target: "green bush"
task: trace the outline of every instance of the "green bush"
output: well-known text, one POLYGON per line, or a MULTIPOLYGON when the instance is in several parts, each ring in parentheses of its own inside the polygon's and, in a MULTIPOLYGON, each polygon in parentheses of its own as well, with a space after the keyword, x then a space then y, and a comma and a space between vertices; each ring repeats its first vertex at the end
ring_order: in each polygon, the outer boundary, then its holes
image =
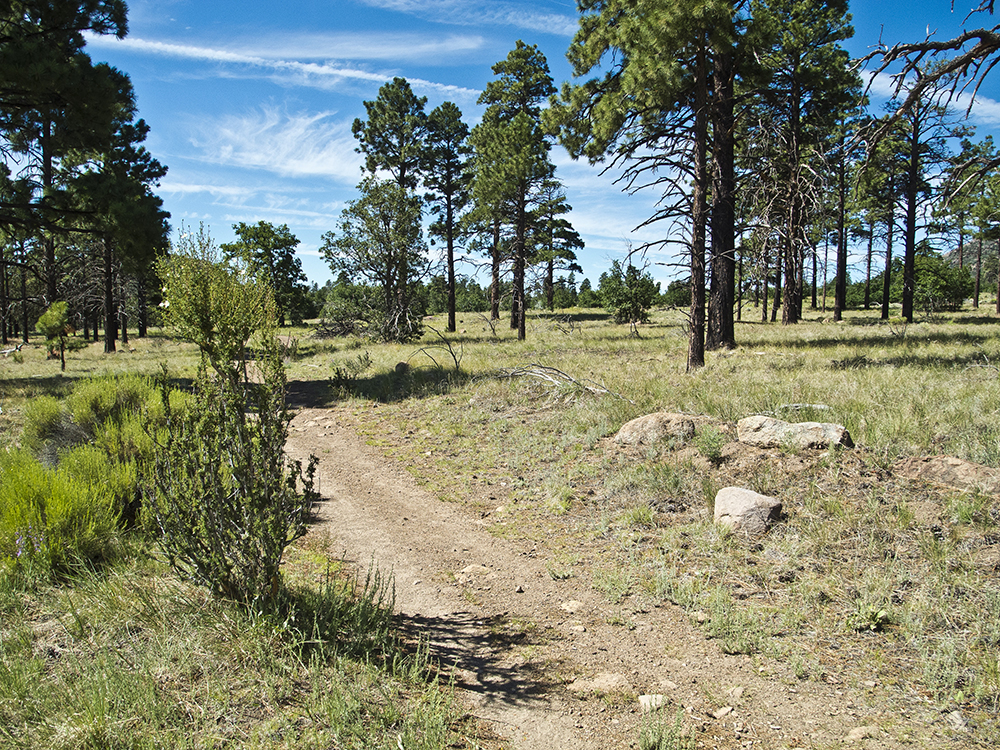
POLYGON ((67 405, 72 415, 74 422, 89 434, 94 435, 100 426, 110 420, 121 421, 125 415, 149 411, 162 414, 157 387, 154 381, 148 377, 134 374, 127 374, 118 376, 95 377, 84 381, 77 385, 67 399, 67 405))
POLYGON ((86 440, 88 436, 79 426, 74 423, 70 414, 61 401, 51 396, 39 396, 30 401, 25 410, 21 444, 47 466, 55 466, 60 453, 86 440))
MULTIPOLYGON (((256 361, 261 383, 240 382, 234 371, 210 375, 203 367, 195 384, 194 397, 185 413, 168 413, 166 444, 160 445, 143 487, 147 507, 161 533, 158 542, 172 567, 185 579, 208 586, 216 595, 257 607, 272 601, 279 588, 279 568, 285 547, 303 532, 315 494, 312 487, 316 460, 313 456, 305 472, 297 462, 287 466, 284 451, 289 418, 284 402, 285 375, 276 346, 272 342, 256 361), (305 490, 301 496, 296 490, 300 482, 305 490)), ((170 397, 164 380, 164 400, 170 397)))
POLYGON ((116 513, 125 527, 133 526, 139 519, 141 504, 141 495, 139 491, 139 473, 136 461, 110 461, 106 450, 97 445, 83 445, 66 452, 61 456, 59 468, 79 486, 85 487, 91 492, 108 495, 116 513))
POLYGON ((23 451, 0 453, 0 558, 7 568, 30 570, 42 577, 63 575, 80 565, 96 565, 117 557, 120 553, 119 526, 111 494, 106 487, 77 479, 67 469, 47 469, 23 451))
POLYGON ((614 322, 620 324, 627 323, 631 325, 648 322, 650 308, 659 295, 659 284, 654 281, 649 273, 641 271, 631 264, 623 271, 619 262, 615 259, 610 270, 600 276, 599 293, 605 307, 613 316, 614 322))

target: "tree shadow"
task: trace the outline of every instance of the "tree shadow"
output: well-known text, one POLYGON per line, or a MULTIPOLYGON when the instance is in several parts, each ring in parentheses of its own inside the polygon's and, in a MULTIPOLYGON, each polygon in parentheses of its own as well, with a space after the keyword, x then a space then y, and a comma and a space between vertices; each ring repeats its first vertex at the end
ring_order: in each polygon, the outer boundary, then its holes
POLYGON ((439 617, 398 614, 396 620, 400 632, 408 641, 417 642, 427 649, 428 656, 456 687, 483 696, 485 701, 524 706, 543 699, 544 695, 561 684, 560 680, 549 674, 543 665, 530 662, 511 664, 510 655, 515 647, 536 645, 540 641, 530 633, 507 627, 508 621, 504 615, 477 617, 466 611, 439 617))

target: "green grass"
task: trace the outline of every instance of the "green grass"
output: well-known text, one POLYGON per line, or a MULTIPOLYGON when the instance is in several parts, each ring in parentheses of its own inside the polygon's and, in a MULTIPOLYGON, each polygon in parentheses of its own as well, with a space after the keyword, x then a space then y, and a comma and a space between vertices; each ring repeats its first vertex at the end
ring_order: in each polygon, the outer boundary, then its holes
MULTIPOLYGON (((893 474, 897 457, 944 453, 1000 469, 1000 320, 966 311, 908 325, 904 336, 871 313, 849 312, 840 325, 811 310, 797 326, 760 325, 757 312, 746 306, 734 351, 708 352, 706 368, 686 374, 684 320, 680 312, 657 312, 636 338, 595 311, 575 311, 571 329, 531 315, 525 343, 500 324, 496 336, 473 315, 460 315, 460 333, 445 336, 462 358, 459 373, 446 351, 420 351, 441 341, 432 333, 413 345, 378 345, 353 339, 315 341, 303 328, 281 334, 299 339, 287 362, 291 390, 312 386, 309 403, 334 406, 338 419, 411 468, 432 493, 485 510, 508 506, 503 518, 490 516, 494 534, 535 541, 552 578, 579 577, 623 609, 636 599, 671 602, 690 612, 725 651, 787 661, 800 680, 880 681, 880 699, 907 711, 907 696, 919 696, 944 712, 958 706, 970 718, 971 740, 986 746, 1000 741, 1000 628, 996 620, 1000 597, 995 571, 1000 505, 993 496, 931 487, 893 474), (722 448, 740 418, 759 413, 844 424, 857 444, 856 450, 805 454, 798 465, 788 451, 738 464, 722 448), (780 497, 786 517, 768 536, 754 542, 717 530, 710 518, 716 489, 732 483, 780 497), (608 443, 625 420, 660 410, 699 414, 699 432, 690 444, 626 449, 608 443), (569 376, 552 383, 518 369, 538 364, 569 376), (587 561, 566 562, 585 548, 587 561)), ((0 725, 31 729, 33 740, 85 747, 76 730, 99 734, 140 717, 148 744, 182 748, 192 738, 242 747, 317 746, 317 735, 360 748, 359 732, 428 721, 425 737, 436 737, 449 712, 438 687, 379 662, 342 655, 283 655, 296 638, 213 605, 200 615, 175 591, 149 611, 167 611, 177 626, 169 634, 143 621, 131 632, 109 624, 129 617, 100 615, 86 597, 13 589, 0 584, 4 653, 3 698, 0 725), (129 632, 190 643, 193 653, 218 660, 218 673, 184 672, 185 659, 135 674, 166 675, 154 688, 85 681, 88 696, 45 695, 33 687, 43 672, 57 686, 87 669, 82 656, 46 662, 42 622, 53 622, 73 654, 95 643, 128 643, 129 632), (169 697, 161 707, 136 710, 150 694, 169 697), (185 729, 168 735, 156 727, 176 722, 185 729), (232 645, 219 645, 217 633, 228 632, 232 645)), ((165 361, 174 378, 191 377, 198 358, 190 348, 157 336, 109 358, 94 346, 69 355, 65 377, 37 347, 25 348, 23 363, 0 359, 0 445, 19 443, 26 406, 41 395, 64 399, 74 382, 97 375, 133 372, 152 376, 165 361)), ((666 747, 687 741, 664 724, 642 741, 646 747, 666 747)), ((152 596, 128 589, 126 609, 152 596)), ((147 586, 166 592, 162 571, 147 586)))

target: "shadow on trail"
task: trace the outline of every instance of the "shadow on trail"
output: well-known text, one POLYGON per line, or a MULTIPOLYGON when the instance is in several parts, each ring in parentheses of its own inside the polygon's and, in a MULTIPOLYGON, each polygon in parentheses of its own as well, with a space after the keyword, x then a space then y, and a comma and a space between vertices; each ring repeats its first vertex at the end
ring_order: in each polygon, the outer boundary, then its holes
POLYGON ((478 618, 467 612, 458 612, 442 617, 428 617, 420 615, 397 615, 397 625, 406 639, 426 645, 430 660, 438 665, 444 675, 450 677, 457 688, 482 695, 488 702, 498 702, 510 705, 526 705, 543 700, 546 694, 561 683, 547 674, 542 665, 529 662, 521 664, 502 663, 515 646, 533 645, 534 640, 528 633, 506 630, 507 621, 504 614, 478 618))

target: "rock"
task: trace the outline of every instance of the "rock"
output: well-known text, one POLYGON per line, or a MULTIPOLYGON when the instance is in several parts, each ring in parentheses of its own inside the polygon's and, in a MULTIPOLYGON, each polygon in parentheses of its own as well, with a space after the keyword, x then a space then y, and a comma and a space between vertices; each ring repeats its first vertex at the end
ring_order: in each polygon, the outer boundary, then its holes
POLYGON ((667 697, 659 694, 640 695, 638 699, 642 713, 651 713, 660 709, 668 703, 667 697))
POLYGON ((755 415, 738 421, 738 440, 742 443, 764 448, 789 447, 798 450, 812 448, 825 448, 833 446, 854 447, 853 442, 846 428, 838 424, 813 422, 791 423, 761 415, 755 415))
POLYGON ((480 565, 470 565, 460 571, 463 575, 485 575, 491 573, 490 569, 480 565))
POLYGON ((561 604, 560 603, 560 608, 569 613, 572 614, 577 612, 584 606, 583 603, 576 600, 570 600, 561 604))
POLYGON ((846 738, 846 742, 858 742, 865 739, 874 738, 878 737, 879 729, 875 726, 861 726, 853 729, 849 732, 846 738))
POLYGON ((739 701, 742 697, 745 691, 745 690, 742 686, 738 686, 730 689, 727 693, 727 695, 734 703, 739 701))
POLYGON ((946 715, 946 719, 952 728, 957 731, 968 730, 968 723, 961 711, 955 710, 946 715))
POLYGON ((715 500, 714 519, 718 523, 752 535, 763 534, 780 516, 782 505, 779 500, 743 488, 727 487, 719 491, 715 500))
POLYGON ((576 680, 568 686, 568 690, 578 693, 600 693, 605 694, 615 692, 628 692, 631 688, 631 683, 625 675, 617 673, 601 673, 590 679, 581 678, 576 680))
POLYGON ((991 495, 1000 495, 1000 470, 973 463, 949 456, 931 456, 927 457, 911 457, 900 460, 893 469, 896 473, 907 478, 920 480, 960 489, 978 489, 991 495))
POLYGON ((734 710, 732 706, 725 706, 720 708, 713 712, 712 716, 717 720, 721 719, 730 714, 734 710))
POLYGON ((665 412, 659 412, 637 418, 623 425, 613 440, 620 444, 641 444, 652 445, 672 438, 683 441, 688 440, 695 435, 695 426, 693 420, 684 415, 665 412))

